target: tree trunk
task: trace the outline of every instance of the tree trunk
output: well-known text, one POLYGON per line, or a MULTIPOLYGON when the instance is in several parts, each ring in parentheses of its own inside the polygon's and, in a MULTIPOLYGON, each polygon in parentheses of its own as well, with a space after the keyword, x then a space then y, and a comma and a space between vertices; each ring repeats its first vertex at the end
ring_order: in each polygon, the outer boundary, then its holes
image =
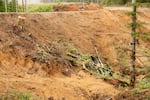
POLYGON ((16 13, 16 0, 12 0, 12 5, 13 13, 15 11, 16 13))
POLYGON ((24 4, 24 0, 22 0, 22 9, 23 13, 25 10, 24 4))
POLYGON ((28 12, 28 9, 27 0, 25 0, 25 12, 28 12))
MULTIPOLYGON (((134 87, 135 86, 136 74, 135 68, 135 64, 136 56, 135 58, 136 50, 136 36, 134 35, 132 35, 131 49, 132 49, 131 58, 131 62, 130 71, 131 71, 130 75, 131 73, 130 78, 130 87, 134 87)), ((132 34, 136 34, 136 3, 135 5, 136 1, 137 0, 132 0, 133 7, 132 18, 132 34)))
POLYGON ((18 0, 15 0, 16 6, 16 12, 18 12, 18 0))
POLYGON ((7 0, 3 0, 5 1, 5 12, 7 12, 7 0))

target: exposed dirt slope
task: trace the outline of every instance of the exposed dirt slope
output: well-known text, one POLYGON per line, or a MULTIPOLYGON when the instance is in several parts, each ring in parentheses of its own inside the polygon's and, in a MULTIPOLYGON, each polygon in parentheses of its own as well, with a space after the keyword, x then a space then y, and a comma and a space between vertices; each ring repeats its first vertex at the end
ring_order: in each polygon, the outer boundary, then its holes
MULTIPOLYGON (((68 68, 62 60, 60 55, 63 51, 54 49, 53 51, 58 51, 56 52, 50 53, 50 59, 45 62, 36 60, 33 56, 36 56, 37 52, 43 52, 41 46, 51 46, 55 41, 59 44, 64 43, 68 43, 72 44, 81 52, 87 54, 95 54, 94 46, 97 47, 103 62, 112 65, 114 69, 118 69, 118 64, 120 61, 118 59, 118 52, 115 47, 121 46, 125 44, 128 46, 130 42, 130 30, 125 26, 130 20, 130 18, 120 11, 113 11, 102 9, 96 11, 66 12, 52 13, 18 14, 9 14, 1 13, 0 16, 0 72, 1 70, 0 77, 0 91, 3 92, 13 88, 24 91, 29 91, 39 95, 47 98, 51 96, 55 98, 60 98, 64 97, 68 100, 86 100, 94 93, 110 95, 113 95, 119 92, 114 88, 114 87, 105 83, 101 79, 96 79, 88 74, 82 71, 78 73, 74 74, 70 77, 65 77, 59 73, 63 69, 68 68), (16 29, 18 17, 19 15, 26 17, 24 25, 24 30, 16 29)), ((150 32, 150 13, 144 12, 139 13, 139 20, 146 21, 147 24, 142 27, 142 30, 146 32, 150 32)), ((141 47, 149 48, 149 43, 146 41, 141 41, 142 44, 141 47)), ((47 59, 46 58, 41 59, 47 59)))
POLYGON ((53 8, 54 11, 77 11, 90 10, 97 10, 102 8, 99 6, 99 5, 91 3, 80 3, 78 4, 65 4, 59 5, 55 5, 53 8))

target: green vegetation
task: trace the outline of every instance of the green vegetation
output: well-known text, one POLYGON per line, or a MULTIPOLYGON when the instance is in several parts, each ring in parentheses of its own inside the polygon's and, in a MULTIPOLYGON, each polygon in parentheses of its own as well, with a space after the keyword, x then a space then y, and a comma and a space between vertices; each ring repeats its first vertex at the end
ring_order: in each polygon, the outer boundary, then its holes
MULTIPOLYGON (((7 0, 7 11, 10 12, 16 12, 16 2, 13 0, 8 2, 7 0)), ((0 0, 0 12, 5 12, 5 5, 4 0, 0 0)))
POLYGON ((57 41, 50 43, 50 45, 44 45, 38 44, 35 48, 37 49, 35 53, 31 55, 30 55, 33 60, 42 62, 43 63, 49 63, 49 61, 53 61, 53 59, 57 59, 57 61, 64 63, 71 67, 73 67, 77 66, 86 70, 95 75, 105 77, 109 77, 113 75, 113 71, 111 70, 110 66, 106 64, 102 65, 98 59, 97 55, 88 54, 84 54, 78 51, 73 44, 62 42, 57 41), (59 60, 58 58, 59 56, 59 60))
POLYGON ((150 3, 150 1, 148 0, 137 0, 137 2, 144 3, 150 3))
POLYGON ((145 7, 149 8, 150 7, 150 3, 142 3, 141 2, 140 7, 145 7))
MULTIPOLYGON (((28 5, 28 12, 52 12, 53 10, 53 4, 32 4, 28 5)), ((18 7, 18 11, 21 12, 23 12, 22 6, 20 4, 18 7)))
POLYGON ((28 12, 52 12, 53 10, 53 5, 51 4, 30 4, 32 5, 28 5, 28 12))
POLYGON ((100 4, 109 6, 112 5, 122 5, 128 3, 124 0, 101 0, 100 4))
POLYGON ((143 79, 145 80, 141 80, 141 82, 137 83, 136 86, 141 89, 150 89, 150 80, 148 79, 143 79))
MULTIPOLYGON (((100 3, 102 5, 112 6, 115 5, 113 6, 120 5, 126 5, 124 4, 129 5, 129 2, 131 2, 131 0, 101 0, 100 3)), ((142 6, 144 6, 148 7, 150 5, 150 1, 148 0, 137 0, 138 3, 141 3, 142 6)))
POLYGON ((149 70, 150 72, 150 67, 148 68, 147 69, 147 73, 136 85, 137 88, 144 89, 150 89, 150 74, 149 70))
POLYGON ((140 38, 145 41, 150 41, 150 33, 142 33, 141 35, 140 33, 140 38))
POLYGON ((135 89, 131 91, 131 93, 132 95, 140 100, 150 100, 150 95, 149 97, 148 93, 149 95, 148 90, 143 90, 145 89, 141 90, 135 89))
MULTIPOLYGON (((28 6, 28 12, 52 12, 53 10, 53 5, 51 4, 31 4, 29 5, 28 6)), ((10 0, 12 1, 7 2, 7 12, 16 12, 16 4, 15 0, 10 0)), ((5 12, 5 4, 3 0, 0 0, 0 12, 5 12)), ((19 12, 23 12, 22 5, 18 5, 18 10, 19 12)))
MULTIPOLYGON (((53 4, 32 4, 28 5, 28 12, 52 12, 53 10, 53 4)), ((129 5, 129 2, 131 2, 131 0, 101 0, 100 3, 102 5, 112 6, 115 5, 113 6, 120 5, 129 5)), ((23 12, 22 5, 18 5, 18 9, 17 7, 16 0, 9 0, 11 1, 7 1, 7 12, 16 12, 16 10, 17 8, 19 12, 23 12)), ((150 1, 148 0, 138 0, 139 3, 141 3, 140 6, 145 7, 150 7, 150 1)), ((0 0, 0 12, 5 12, 5 5, 4 0, 0 0)), ((67 2, 76 2, 76 0, 70 0, 67 2)), ((61 4, 60 0, 57 0, 57 4, 61 4)), ((89 2, 90 0, 86 0, 87 3, 87 1, 89 2)))
POLYGON ((3 0, 0 0, 0 12, 4 12, 5 10, 4 4, 3 0))
POLYGON ((4 94, 0 94, 0 100, 40 100, 39 97, 30 93, 24 92, 19 92, 15 90, 15 91, 8 92, 4 94))
POLYGON ((8 9, 7 7, 8 12, 16 12, 16 4, 15 0, 11 0, 13 1, 8 2, 8 9))

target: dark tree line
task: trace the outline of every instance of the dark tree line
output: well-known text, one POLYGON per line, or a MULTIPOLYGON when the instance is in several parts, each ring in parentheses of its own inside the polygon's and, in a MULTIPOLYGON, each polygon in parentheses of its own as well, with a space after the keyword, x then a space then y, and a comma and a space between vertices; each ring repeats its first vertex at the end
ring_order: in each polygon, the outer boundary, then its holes
POLYGON ((10 0, 12 1, 6 0, 0 0, 0 12, 16 12, 16 7, 17 3, 16 0, 10 0))
POLYGON ((19 6, 18 4, 18 0, 0 0, 0 12, 18 12, 19 10, 25 12, 23 11, 27 11, 27 0, 22 0, 22 5, 19 6))
MULTIPOLYGON (((121 5, 126 4, 129 2, 132 2, 132 0, 101 0, 101 4, 108 5, 112 5, 115 4, 113 5, 119 4, 117 5, 123 4, 121 5)), ((138 3, 150 3, 150 0, 137 0, 138 3)))

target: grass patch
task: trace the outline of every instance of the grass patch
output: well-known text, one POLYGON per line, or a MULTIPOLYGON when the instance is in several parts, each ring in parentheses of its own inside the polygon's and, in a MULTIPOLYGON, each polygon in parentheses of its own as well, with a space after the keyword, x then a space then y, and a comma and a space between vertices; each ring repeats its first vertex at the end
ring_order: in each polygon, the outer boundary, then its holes
POLYGON ((20 92, 15 90, 13 91, 9 92, 11 91, 9 91, 4 94, 0 94, 0 100, 39 100, 41 99, 37 96, 27 92, 20 92))
POLYGON ((150 89, 150 81, 148 80, 144 80, 136 84, 136 88, 137 87, 141 89, 150 89))
POLYGON ((28 6, 28 12, 52 12, 53 10, 53 5, 51 4, 32 4, 28 6))
POLYGON ((150 3, 142 3, 141 2, 140 7, 145 7, 150 8, 150 3))
POLYGON ((136 84, 137 89, 138 88, 143 89, 150 89, 150 72, 146 74, 144 78, 145 79, 139 80, 141 81, 136 84))
MULTIPOLYGON (((53 12, 53 8, 54 4, 29 4, 28 7, 28 11, 26 12, 53 12)), ((23 12, 22 6, 20 4, 18 7, 18 11, 21 12, 23 12)))
POLYGON ((140 38, 145 41, 150 41, 150 33, 142 33, 141 35, 140 33, 140 38))
POLYGON ((128 45, 124 44, 123 45, 123 41, 121 41, 116 44, 115 45, 115 49, 116 49, 118 54, 117 55, 118 64, 120 73, 122 73, 124 75, 128 75, 129 73, 129 69, 128 65, 130 61, 130 52, 129 54, 130 50, 129 52, 130 47, 128 45))
POLYGON ((117 6, 124 5, 125 4, 124 0, 101 0, 100 3, 101 5, 112 6, 117 6))
MULTIPOLYGON (((139 7, 143 7, 150 8, 150 3, 139 3, 139 7)), ((127 6, 131 6, 131 3, 130 2, 125 5, 127 6)))

